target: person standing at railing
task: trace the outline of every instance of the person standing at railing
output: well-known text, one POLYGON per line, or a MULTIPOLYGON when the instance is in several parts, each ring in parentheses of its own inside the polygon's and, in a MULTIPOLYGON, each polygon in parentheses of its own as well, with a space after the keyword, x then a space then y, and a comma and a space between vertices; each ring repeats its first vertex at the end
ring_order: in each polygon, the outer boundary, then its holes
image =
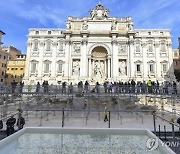
POLYGON ((17 85, 17 81, 16 83, 14 79, 11 83, 12 92, 14 95, 16 87, 17 85))
POLYGON ((95 88, 97 93, 99 94, 99 89, 100 85, 99 82, 96 82, 96 84, 95 88))
POLYGON ((68 87, 68 90, 71 95, 73 92, 73 88, 72 81, 68 87))
POLYGON ((85 92, 87 93, 89 90, 89 85, 88 81, 85 81, 85 92))
POLYGON ((7 135, 8 136, 14 133, 14 126, 16 122, 16 118, 15 120, 14 116, 11 116, 7 121, 6 123, 7 127, 6 131, 7 135))
POLYGON ((24 85, 24 82, 20 82, 19 85, 19 94, 22 94, 23 89, 24 85))
POLYGON ((150 79, 147 83, 148 91, 148 93, 152 93, 152 83, 150 79))
POLYGON ((23 127, 25 123, 25 119, 23 118, 21 113, 19 113, 19 118, 18 116, 17 124, 18 130, 23 129, 23 127))
POLYGON ((41 83, 37 82, 36 89, 36 93, 39 93, 40 89, 40 84, 41 83))

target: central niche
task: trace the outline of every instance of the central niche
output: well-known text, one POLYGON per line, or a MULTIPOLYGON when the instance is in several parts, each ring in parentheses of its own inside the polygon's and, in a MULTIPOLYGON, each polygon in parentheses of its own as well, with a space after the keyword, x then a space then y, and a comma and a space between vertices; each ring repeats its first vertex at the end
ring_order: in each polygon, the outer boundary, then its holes
POLYGON ((92 50, 92 66, 91 64, 92 68, 91 67, 92 71, 92 75, 93 79, 96 79, 94 80, 99 81, 99 79, 103 79, 106 78, 107 74, 107 65, 106 67, 107 63, 107 55, 108 55, 107 51, 104 47, 100 46, 96 47, 92 50))

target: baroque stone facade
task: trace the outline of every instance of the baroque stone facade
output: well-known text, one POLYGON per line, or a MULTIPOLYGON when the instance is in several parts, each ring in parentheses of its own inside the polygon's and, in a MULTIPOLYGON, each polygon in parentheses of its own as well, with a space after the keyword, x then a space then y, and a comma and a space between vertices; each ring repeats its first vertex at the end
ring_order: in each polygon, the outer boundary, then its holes
POLYGON ((42 83, 44 80, 48 80, 50 84, 56 84, 60 81, 64 81, 76 83, 81 80, 82 81, 87 80, 93 84, 97 81, 101 83, 106 80, 113 81, 126 81, 132 79, 136 81, 149 80, 157 81, 155 80, 163 81, 167 80, 171 81, 174 80, 172 46, 170 30, 162 29, 133 29, 134 24, 131 17, 117 18, 109 16, 109 10, 104 7, 101 3, 97 4, 95 9, 90 9, 90 16, 81 18, 75 17, 68 17, 66 24, 66 29, 42 29, 34 28, 29 30, 27 48, 27 55, 26 70, 24 80, 25 84, 34 84, 38 81, 42 83))

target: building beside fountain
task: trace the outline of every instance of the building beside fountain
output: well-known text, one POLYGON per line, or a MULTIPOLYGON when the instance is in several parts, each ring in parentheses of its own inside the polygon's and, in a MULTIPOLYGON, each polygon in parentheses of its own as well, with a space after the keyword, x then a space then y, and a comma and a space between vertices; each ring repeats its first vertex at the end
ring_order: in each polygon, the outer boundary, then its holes
POLYGON ((174 80, 173 63, 172 44, 170 30, 166 29, 134 29, 134 24, 131 17, 116 18, 109 15, 109 10, 99 3, 95 8, 90 10, 90 16, 80 18, 78 17, 68 17, 66 24, 66 29, 44 28, 33 28, 29 30, 27 48, 27 60, 26 64, 27 68, 25 73, 24 82, 27 84, 35 84, 38 80, 41 84, 44 80, 48 80, 50 84, 56 84, 60 81, 64 81, 76 83, 81 80, 82 81, 87 80, 92 83, 98 82, 102 83, 106 80, 113 81, 125 81, 133 79, 136 81, 149 80, 170 81, 174 80))

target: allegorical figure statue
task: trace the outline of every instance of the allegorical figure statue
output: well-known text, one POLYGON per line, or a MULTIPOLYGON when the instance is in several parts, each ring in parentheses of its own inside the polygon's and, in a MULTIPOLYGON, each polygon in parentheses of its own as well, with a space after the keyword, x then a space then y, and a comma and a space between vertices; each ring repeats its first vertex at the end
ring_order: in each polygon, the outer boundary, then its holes
POLYGON ((113 19, 111 27, 111 30, 116 30, 116 21, 117 20, 113 19))
POLYGON ((79 76, 80 70, 80 66, 78 61, 77 60, 74 64, 73 69, 73 75, 75 76, 79 76))
POLYGON ((67 21, 66 24, 66 28, 69 30, 71 28, 70 21, 67 21))
POLYGON ((96 61, 95 64, 94 69, 94 73, 97 78, 102 78, 102 76, 103 76, 100 62, 96 61))
POLYGON ((84 20, 82 27, 83 30, 87 30, 88 29, 87 20, 84 20))
POLYGON ((91 19, 93 19, 97 13, 96 10, 92 9, 90 11, 91 19))
POLYGON ((126 75, 126 65, 125 61, 121 61, 119 64, 119 74, 122 75, 126 75))

